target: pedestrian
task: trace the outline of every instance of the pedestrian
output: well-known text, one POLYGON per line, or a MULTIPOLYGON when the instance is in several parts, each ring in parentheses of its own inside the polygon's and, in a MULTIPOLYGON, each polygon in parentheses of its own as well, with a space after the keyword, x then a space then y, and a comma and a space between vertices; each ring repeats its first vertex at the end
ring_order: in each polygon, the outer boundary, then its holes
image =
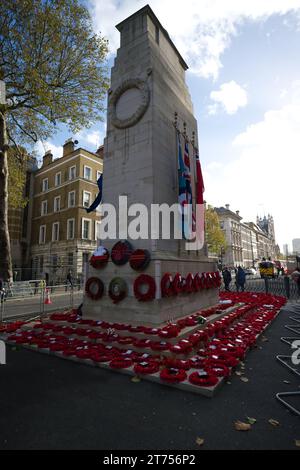
POLYGON ((72 271, 70 270, 67 275, 66 282, 66 290, 65 288, 66 292, 68 289, 69 284, 72 290, 73 287, 73 284, 72 271))
POLYGON ((232 278, 231 274, 228 268, 226 266, 222 274, 224 282, 225 288, 226 291, 230 291, 230 285, 232 278))
POLYGON ((291 277, 296 284, 297 286, 297 293, 299 298, 300 296, 300 268, 297 267, 293 273, 292 271, 291 277))
POLYGON ((241 266, 238 266, 238 267, 236 275, 236 286, 238 293, 241 288, 242 293, 243 291, 244 293, 245 287, 246 277, 245 272, 241 266))
POLYGON ((2 278, 0 278, 0 297, 1 303, 3 302, 4 298, 5 291, 4 286, 4 282, 2 278))

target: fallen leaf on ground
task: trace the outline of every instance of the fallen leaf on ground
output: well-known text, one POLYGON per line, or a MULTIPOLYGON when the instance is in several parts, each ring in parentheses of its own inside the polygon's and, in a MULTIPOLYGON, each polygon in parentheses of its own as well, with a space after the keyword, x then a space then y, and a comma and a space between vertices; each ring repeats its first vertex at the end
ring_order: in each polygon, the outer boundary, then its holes
POLYGON ((244 383, 249 382, 249 379, 246 377, 241 377, 241 381, 246 382, 244 383))
POLYGON ((247 417, 247 419, 248 423, 252 425, 256 423, 257 420, 255 418, 247 417))
POLYGON ((240 371, 235 371, 235 373, 237 376, 241 376, 242 374, 242 372, 240 371))
POLYGON ((300 447, 300 440, 295 440, 295 445, 298 447, 300 447))
POLYGON ((272 426, 276 427, 280 425, 280 424, 277 420, 273 419, 269 419, 268 421, 272 426))
POLYGON ((262 337, 262 342, 266 342, 269 341, 268 338, 264 337, 262 337))
POLYGON ((231 385, 231 382, 229 381, 225 382, 230 385, 231 385))
POLYGON ((199 437, 197 437, 196 442, 197 445, 202 446, 204 443, 204 439, 203 439, 199 437))
POLYGON ((131 378, 131 382, 136 383, 138 383, 142 380, 137 376, 135 376, 131 378))
POLYGON ((286 380, 282 381, 286 384, 290 384, 290 381, 286 380))
POLYGON ((249 431, 251 428, 251 424, 242 422, 240 421, 236 421, 234 424, 236 430, 241 431, 249 431))

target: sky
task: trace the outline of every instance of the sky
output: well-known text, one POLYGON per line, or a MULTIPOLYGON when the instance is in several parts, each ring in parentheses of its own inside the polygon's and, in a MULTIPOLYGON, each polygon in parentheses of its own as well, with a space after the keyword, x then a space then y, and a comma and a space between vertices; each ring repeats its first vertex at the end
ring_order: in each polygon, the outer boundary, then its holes
MULTIPOLYGON (((205 184, 205 200, 210 204, 219 207, 229 203, 232 210, 239 210, 244 221, 255 221, 257 216, 272 214, 274 218, 276 239, 282 249, 284 243, 291 245, 292 238, 300 238, 299 195, 300 171, 300 0, 184 0, 148 0, 149 4, 189 66, 186 76, 197 120, 201 161, 205 184)), ((114 26, 146 4, 145 0, 85 0, 91 12, 95 30, 108 38, 110 49, 108 63, 112 65, 116 51, 119 46, 119 33, 114 26)), ((79 145, 93 151, 102 143, 105 135, 105 121, 82 131, 74 137, 79 141, 79 145)), ((36 149, 41 157, 47 149, 51 148, 56 158, 62 155, 61 146, 70 135, 63 128, 48 142, 38 142, 36 149)))

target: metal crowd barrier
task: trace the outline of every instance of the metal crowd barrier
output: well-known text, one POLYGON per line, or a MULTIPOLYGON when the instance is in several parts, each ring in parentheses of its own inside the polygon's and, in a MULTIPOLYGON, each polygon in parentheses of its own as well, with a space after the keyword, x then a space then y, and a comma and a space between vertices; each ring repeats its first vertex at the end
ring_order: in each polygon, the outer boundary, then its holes
MULTIPOLYGON (((245 291, 249 292, 266 293, 283 296, 294 300, 299 299, 299 295, 297 291, 297 286, 295 282, 291 280, 289 276, 280 276, 279 278, 273 279, 267 279, 257 278, 249 279, 247 276, 245 286, 245 291)), ((232 279, 230 286, 230 291, 236 291, 237 289, 235 279, 232 279)), ((221 290, 224 291, 224 283, 222 282, 221 290)))
MULTIPOLYGON (((42 316, 53 310, 62 309, 72 309, 75 305, 75 297, 82 295, 82 291, 78 289, 78 285, 62 284, 49 286, 41 285, 36 287, 33 293, 31 288, 26 289, 22 289, 22 296, 7 296, 8 292, 4 288, 0 293, 0 322, 13 318, 22 317, 33 315, 42 316), (20 306, 24 307, 24 312, 15 314, 13 312, 14 308, 20 310, 20 306), (32 310, 26 313, 26 309, 32 310)), ((81 299, 77 299, 77 303, 81 303, 81 299)))

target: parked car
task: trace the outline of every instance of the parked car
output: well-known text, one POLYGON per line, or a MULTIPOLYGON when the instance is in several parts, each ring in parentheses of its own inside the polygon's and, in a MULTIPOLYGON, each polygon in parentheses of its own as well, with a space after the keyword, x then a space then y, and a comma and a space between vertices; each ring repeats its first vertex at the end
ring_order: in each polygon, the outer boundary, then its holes
POLYGON ((253 268, 246 268, 245 270, 245 274, 248 275, 256 275, 256 270, 253 268))

